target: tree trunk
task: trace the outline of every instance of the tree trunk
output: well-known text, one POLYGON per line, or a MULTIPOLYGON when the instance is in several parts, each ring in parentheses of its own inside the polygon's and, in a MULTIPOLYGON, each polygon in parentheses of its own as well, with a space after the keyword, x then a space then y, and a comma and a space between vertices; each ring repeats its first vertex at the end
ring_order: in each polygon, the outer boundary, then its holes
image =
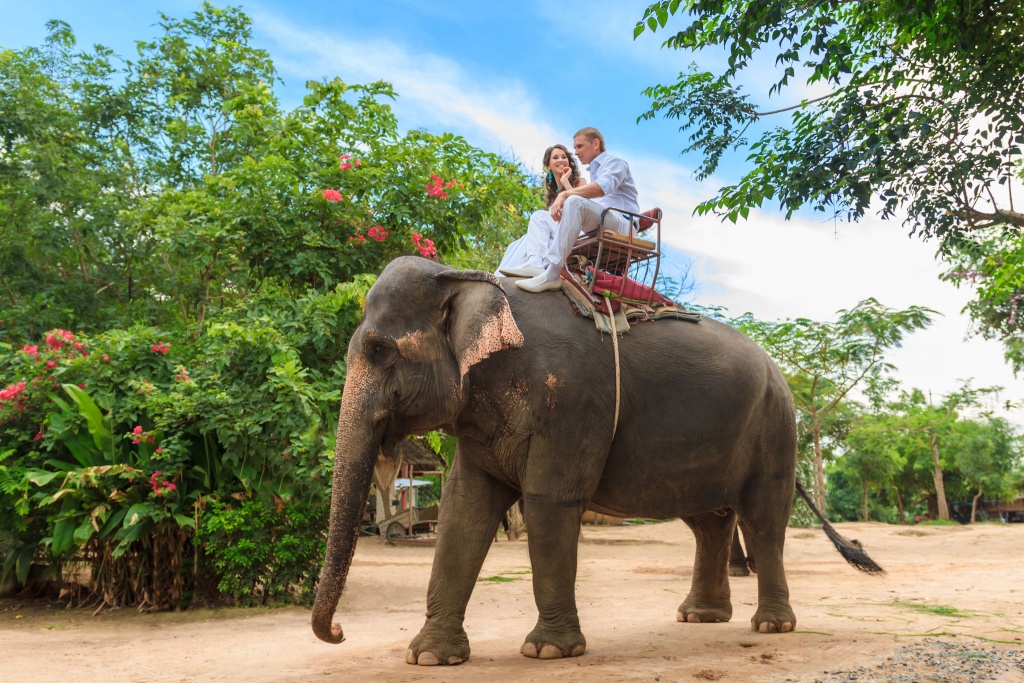
POLYGON ((977 504, 983 493, 983 485, 979 485, 979 489, 977 495, 972 499, 971 520, 970 520, 973 525, 976 521, 977 504))
POLYGON ((862 514, 861 521, 867 522, 869 514, 868 497, 868 485, 865 481, 862 485, 862 514))
POLYGON ((823 457, 821 443, 820 425, 816 415, 812 416, 813 434, 814 456, 814 471, 815 489, 814 493, 816 505, 824 516, 827 512, 825 498, 825 481, 823 467, 823 457))
POLYGON ((936 491, 938 511, 940 520, 950 521, 950 515, 944 489, 943 476, 943 472, 939 458, 937 443, 937 436, 933 434, 930 440, 930 448, 934 466, 933 477, 936 491))
POLYGON ((901 495, 900 491, 898 487, 893 487, 896 493, 896 499, 901 525, 907 525, 908 523, 906 517, 904 508, 902 502, 901 495))

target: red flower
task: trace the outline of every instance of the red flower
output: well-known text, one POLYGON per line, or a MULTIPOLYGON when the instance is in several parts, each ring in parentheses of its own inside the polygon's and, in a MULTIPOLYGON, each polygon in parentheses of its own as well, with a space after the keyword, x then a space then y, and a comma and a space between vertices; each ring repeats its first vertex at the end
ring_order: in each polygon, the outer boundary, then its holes
POLYGON ((110 359, 108 355, 107 354, 103 354, 103 361, 108 362, 109 362, 110 359))
POLYGON ((444 191, 443 186, 444 181, 441 177, 434 173, 432 173, 426 187, 426 192, 428 196, 433 198, 448 199, 448 193, 444 191))
POLYGON ((134 437, 132 441, 133 444, 137 444, 141 443, 142 439, 143 429, 141 425, 137 425, 132 431, 134 437))
POLYGON ((38 345, 24 345, 22 351, 28 355, 34 358, 38 356, 38 345))
POLYGON ((82 350, 85 348, 83 344, 79 342, 74 342, 74 345, 73 343, 74 348, 78 350, 82 350))
POLYGON ((426 258, 432 258, 436 257, 436 249, 434 243, 428 238, 422 238, 419 233, 412 233, 412 240, 420 255, 426 258))
POLYGON ((351 243, 353 242, 357 242, 361 244, 366 242, 365 238, 362 234, 358 234, 354 236, 350 236, 348 241, 351 243))
POLYGON ((353 165, 356 167, 361 167, 362 164, 361 160, 357 159, 356 159, 353 161, 353 165))
POLYGON ((56 362, 51 360, 52 361, 47 361, 46 364, 47 367, 52 369, 57 367, 57 363, 56 362))
POLYGON ((163 342, 158 342, 151 346, 151 350, 156 353, 160 354, 165 355, 170 351, 171 344, 163 342))
POLYGON ((86 389, 86 385, 82 383, 81 383, 77 385, 80 389, 84 390, 86 389))
POLYGON ((389 235, 389 231, 378 225, 368 228, 367 235, 379 242, 383 242, 389 235))
POLYGON ((159 448, 156 448, 155 452, 158 454, 162 453, 163 450, 162 447, 157 447, 159 448))
POLYGON ((330 189, 326 189, 322 191, 322 195, 325 200, 332 202, 342 202, 342 195, 336 190, 330 189))
POLYGON ((42 440, 43 436, 42 432, 39 432, 33 437, 33 441, 37 441, 42 440))

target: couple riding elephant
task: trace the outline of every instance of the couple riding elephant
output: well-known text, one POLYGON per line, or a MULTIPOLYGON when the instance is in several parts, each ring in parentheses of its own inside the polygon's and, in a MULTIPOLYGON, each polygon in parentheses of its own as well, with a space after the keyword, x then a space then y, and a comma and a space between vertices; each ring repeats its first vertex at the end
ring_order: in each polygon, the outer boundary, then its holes
MULTIPOLYGON (((355 549, 359 526, 378 452, 390 452, 405 436, 440 428, 458 437, 458 447, 442 497, 437 546, 427 596, 426 622, 411 643, 405 659, 412 664, 457 664, 470 658, 470 645, 463 627, 466 606, 502 515, 522 496, 539 619, 520 650, 527 657, 554 658, 582 655, 587 645, 577 615, 575 588, 580 517, 585 509, 616 515, 683 519, 697 537, 691 588, 675 615, 680 622, 727 622, 732 615, 727 564, 737 518, 757 556, 758 603, 750 625, 761 633, 791 632, 796 624, 783 567, 783 546, 795 485, 796 421, 787 382, 771 359, 749 339, 721 322, 665 320, 636 326, 619 340, 617 361, 611 338, 597 333, 591 320, 575 315, 561 292, 529 294, 485 272, 452 270, 425 258, 401 257, 387 266, 366 297, 364 318, 349 343, 348 369, 339 422, 327 554, 313 609, 313 630, 323 641, 342 642, 342 628, 332 622, 355 549)), ((833 534, 833 541, 851 562, 871 567, 859 546, 833 534)))

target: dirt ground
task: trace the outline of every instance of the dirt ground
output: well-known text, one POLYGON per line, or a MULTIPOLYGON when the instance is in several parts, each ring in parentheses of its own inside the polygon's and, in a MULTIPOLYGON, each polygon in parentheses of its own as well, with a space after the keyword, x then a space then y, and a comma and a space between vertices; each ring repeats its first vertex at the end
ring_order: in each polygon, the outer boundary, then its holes
POLYGON ((492 547, 467 612, 466 626, 472 649, 472 659, 456 667, 413 667, 404 662, 406 646, 422 625, 433 547, 389 547, 372 538, 361 539, 337 615, 348 639, 338 647, 319 642, 310 631, 308 610, 293 608, 261 610, 199 610, 178 614, 141 614, 125 610, 92 617, 90 612, 50 608, 40 603, 0 602, 0 681, 15 683, 107 681, 236 681, 259 682, 336 681, 653 681, 1024 681, 1024 524, 901 528, 880 524, 841 524, 838 528, 846 537, 857 538, 888 573, 881 577, 863 575, 846 565, 820 530, 790 529, 786 549, 791 600, 798 619, 796 633, 767 635, 751 632, 748 622, 756 607, 756 577, 732 578, 734 621, 723 624, 677 624, 675 614, 689 586, 694 545, 689 529, 677 522, 629 527, 584 527, 576 595, 588 648, 583 657, 552 661, 531 660, 519 655, 519 647, 536 620, 526 541, 498 541, 492 547))

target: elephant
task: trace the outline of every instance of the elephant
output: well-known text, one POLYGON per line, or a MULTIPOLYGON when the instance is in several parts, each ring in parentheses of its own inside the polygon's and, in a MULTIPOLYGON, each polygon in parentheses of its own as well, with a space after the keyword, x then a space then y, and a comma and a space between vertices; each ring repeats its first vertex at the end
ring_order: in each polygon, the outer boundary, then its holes
POLYGON ((312 631, 325 642, 341 643, 344 631, 333 620, 355 549, 359 524, 378 452, 388 453, 406 436, 440 428, 457 438, 457 448, 441 498, 436 549, 428 587, 426 621, 405 654, 410 665, 458 664, 470 658, 470 645, 463 624, 467 604, 503 513, 522 496, 538 619, 519 651, 527 657, 549 659, 583 655, 586 648, 574 594, 581 513, 587 509, 621 517, 682 518, 697 538, 690 593, 675 611, 682 623, 722 622, 732 618, 728 572, 730 545, 738 518, 758 553, 758 601, 750 626, 761 633, 791 632, 796 625, 783 565, 783 546, 794 493, 797 440, 794 407, 785 378, 766 353, 741 333, 716 320, 661 320, 637 325, 616 341, 596 331, 592 321, 576 314, 561 292, 528 293, 489 273, 457 270, 421 257, 402 256, 389 263, 366 295, 363 318, 349 341, 346 378, 338 423, 327 550, 312 610, 312 631))

